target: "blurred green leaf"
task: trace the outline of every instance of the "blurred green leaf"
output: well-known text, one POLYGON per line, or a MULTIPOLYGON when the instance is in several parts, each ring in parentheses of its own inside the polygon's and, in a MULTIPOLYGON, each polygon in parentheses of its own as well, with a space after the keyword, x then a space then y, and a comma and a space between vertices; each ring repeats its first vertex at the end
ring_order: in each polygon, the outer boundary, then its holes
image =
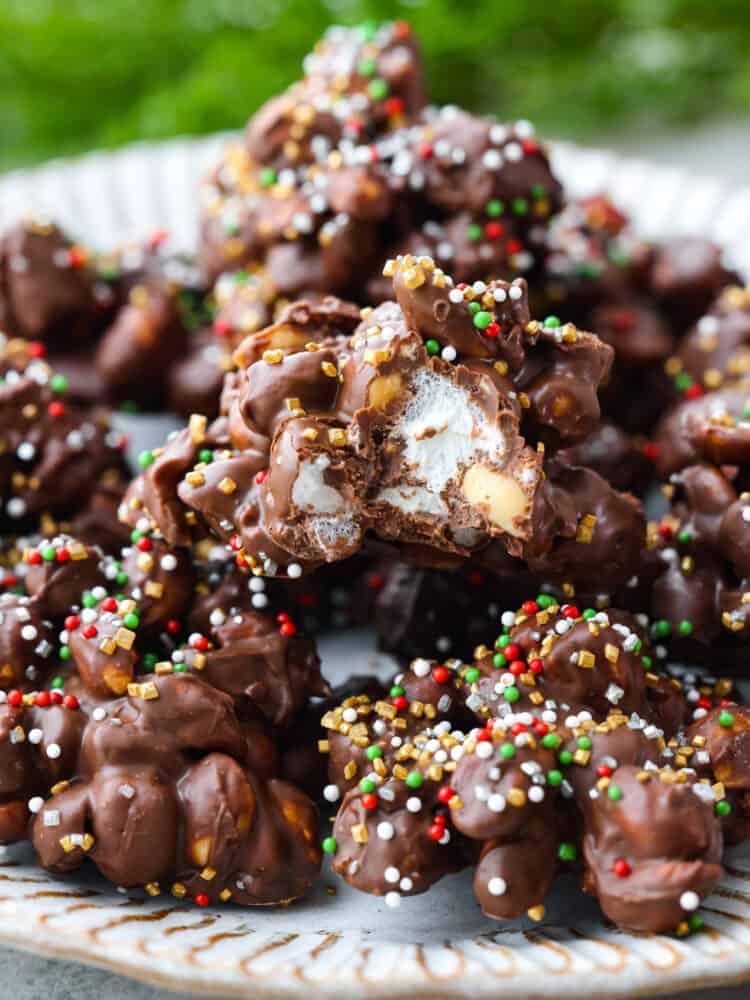
POLYGON ((750 24, 746 0, 559 0, 553 5, 535 0, 482 0, 461 6, 450 0, 164 0, 4 0, 0 8, 0 168, 134 140, 239 127, 261 102, 299 76, 301 59, 329 22, 355 23, 365 17, 410 19, 422 38, 434 101, 455 103, 509 117, 531 117, 545 133, 582 136, 591 131, 647 118, 653 122, 691 121, 710 114, 746 112, 750 109, 750 24))

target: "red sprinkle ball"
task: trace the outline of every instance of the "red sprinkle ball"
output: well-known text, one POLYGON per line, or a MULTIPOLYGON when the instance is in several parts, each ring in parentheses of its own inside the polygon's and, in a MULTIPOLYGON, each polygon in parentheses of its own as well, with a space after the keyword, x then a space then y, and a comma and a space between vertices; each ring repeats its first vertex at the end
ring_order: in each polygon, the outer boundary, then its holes
POLYGON ((629 876, 632 870, 630 865, 625 859, 619 859, 612 865, 612 870, 615 875, 620 878, 625 878, 629 876))
POLYGON ((432 825, 428 828, 428 835, 432 840, 437 841, 441 840, 445 833, 446 821, 445 816, 439 813, 434 816, 432 825))
POLYGON ((277 621, 280 625, 279 631, 282 636, 291 637, 295 635, 297 631, 297 627, 292 621, 288 613, 282 612, 277 615, 277 621))
POLYGON ((448 682, 450 676, 450 672, 447 667, 440 665, 432 669, 432 677, 435 682, 439 684, 444 684, 448 682))
POLYGON ((169 238, 169 233, 167 229, 163 228, 158 228, 152 232, 147 241, 147 247, 152 250, 156 249, 169 238))

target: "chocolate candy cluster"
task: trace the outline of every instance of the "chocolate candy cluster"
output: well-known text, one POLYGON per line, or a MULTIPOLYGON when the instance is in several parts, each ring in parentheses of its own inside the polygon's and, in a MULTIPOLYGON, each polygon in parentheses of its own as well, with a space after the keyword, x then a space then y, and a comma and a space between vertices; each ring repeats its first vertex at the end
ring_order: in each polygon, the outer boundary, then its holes
POLYGON ((650 525, 648 550, 644 557, 644 575, 651 587, 651 607, 661 635, 682 657, 742 670, 746 662, 748 587, 747 531, 750 521, 748 482, 750 395, 743 359, 744 339, 750 331, 750 292, 734 286, 726 288, 686 336, 678 352, 666 363, 671 375, 687 397, 673 405, 655 430, 656 468, 665 481, 663 491, 669 506, 662 518, 650 525))
POLYGON ((331 836, 323 842, 336 870, 357 889, 384 896, 388 905, 397 906, 403 897, 426 891, 439 877, 468 866, 474 869, 474 891, 484 914, 495 919, 544 918, 544 898, 560 870, 581 868, 584 890, 597 897, 606 915, 620 926, 640 931, 687 933, 701 925, 696 910, 721 878, 722 839, 743 838, 746 822, 746 710, 729 701, 730 683, 682 681, 654 671, 655 653, 641 624, 626 612, 585 610, 541 596, 502 616, 504 629, 492 648, 478 647, 473 662, 414 660, 383 698, 353 694, 323 717, 329 766, 325 798, 338 806, 331 836), (693 707, 694 695, 715 708, 693 707))
POLYGON ((0 336, 0 529, 11 536, 44 523, 46 531, 54 528, 58 522, 73 523, 82 537, 96 539, 108 547, 119 542, 122 535, 114 515, 130 474, 124 456, 126 438, 111 427, 107 411, 76 400, 67 377, 48 363, 43 352, 27 341, 0 336))
MULTIPOLYGON (((124 246, 103 254, 75 243, 53 223, 26 218, 0 237, 0 330, 9 337, 27 339, 34 351, 47 357, 55 370, 67 378, 73 398, 96 403, 127 404, 129 408, 160 409, 173 402, 191 373, 179 365, 188 351, 197 352, 206 345, 197 332, 207 316, 202 286, 194 267, 184 260, 167 254, 163 246, 166 234, 158 232, 143 246, 124 246)), ((200 401, 210 407, 215 405, 216 377, 213 390, 204 386, 200 401)), ((206 371, 213 374, 220 366, 220 358, 212 356, 206 371)))
POLYGON ((316 807, 304 793, 281 777, 284 752, 294 746, 296 722, 311 697, 328 694, 312 641, 300 635, 289 613, 268 614, 253 609, 253 591, 224 589, 225 601, 207 587, 208 564, 196 553, 171 548, 159 537, 139 530, 117 559, 66 534, 28 540, 13 567, 16 584, 0 597, 0 643, 3 665, 0 677, 0 841, 6 844, 29 834, 41 864, 58 873, 72 872, 89 857, 104 876, 117 884, 192 898, 197 905, 230 900, 245 905, 287 902, 308 892, 320 868, 316 807))

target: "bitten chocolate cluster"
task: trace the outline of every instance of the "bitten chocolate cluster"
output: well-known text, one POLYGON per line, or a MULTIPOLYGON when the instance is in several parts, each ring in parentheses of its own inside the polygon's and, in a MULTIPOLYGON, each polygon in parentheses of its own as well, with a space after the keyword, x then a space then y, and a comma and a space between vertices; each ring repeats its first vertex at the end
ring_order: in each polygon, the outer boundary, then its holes
POLYGON ((555 461, 559 446, 584 440, 599 420, 597 389, 611 367, 611 349, 573 325, 531 320, 525 281, 457 284, 429 258, 406 256, 386 264, 397 301, 361 310, 333 298, 291 305, 274 325, 246 339, 235 352, 241 370, 225 383, 222 417, 211 426, 197 416, 154 457, 125 499, 124 517, 144 510, 171 544, 184 544, 208 530, 225 540, 249 569, 260 574, 295 576, 358 553, 368 533, 442 557, 484 553, 485 558, 524 563, 534 570, 584 581, 603 560, 613 584, 635 573, 644 527, 639 504, 594 473, 555 461))

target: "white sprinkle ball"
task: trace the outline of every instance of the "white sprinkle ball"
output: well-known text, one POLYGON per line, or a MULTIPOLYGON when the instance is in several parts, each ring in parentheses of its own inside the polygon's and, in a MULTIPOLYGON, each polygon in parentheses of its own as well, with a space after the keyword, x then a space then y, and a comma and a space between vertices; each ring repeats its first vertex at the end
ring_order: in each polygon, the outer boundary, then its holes
POLYGON ((493 877, 488 882, 487 887, 490 895, 497 897, 504 895, 507 890, 507 883, 502 877, 493 877))

